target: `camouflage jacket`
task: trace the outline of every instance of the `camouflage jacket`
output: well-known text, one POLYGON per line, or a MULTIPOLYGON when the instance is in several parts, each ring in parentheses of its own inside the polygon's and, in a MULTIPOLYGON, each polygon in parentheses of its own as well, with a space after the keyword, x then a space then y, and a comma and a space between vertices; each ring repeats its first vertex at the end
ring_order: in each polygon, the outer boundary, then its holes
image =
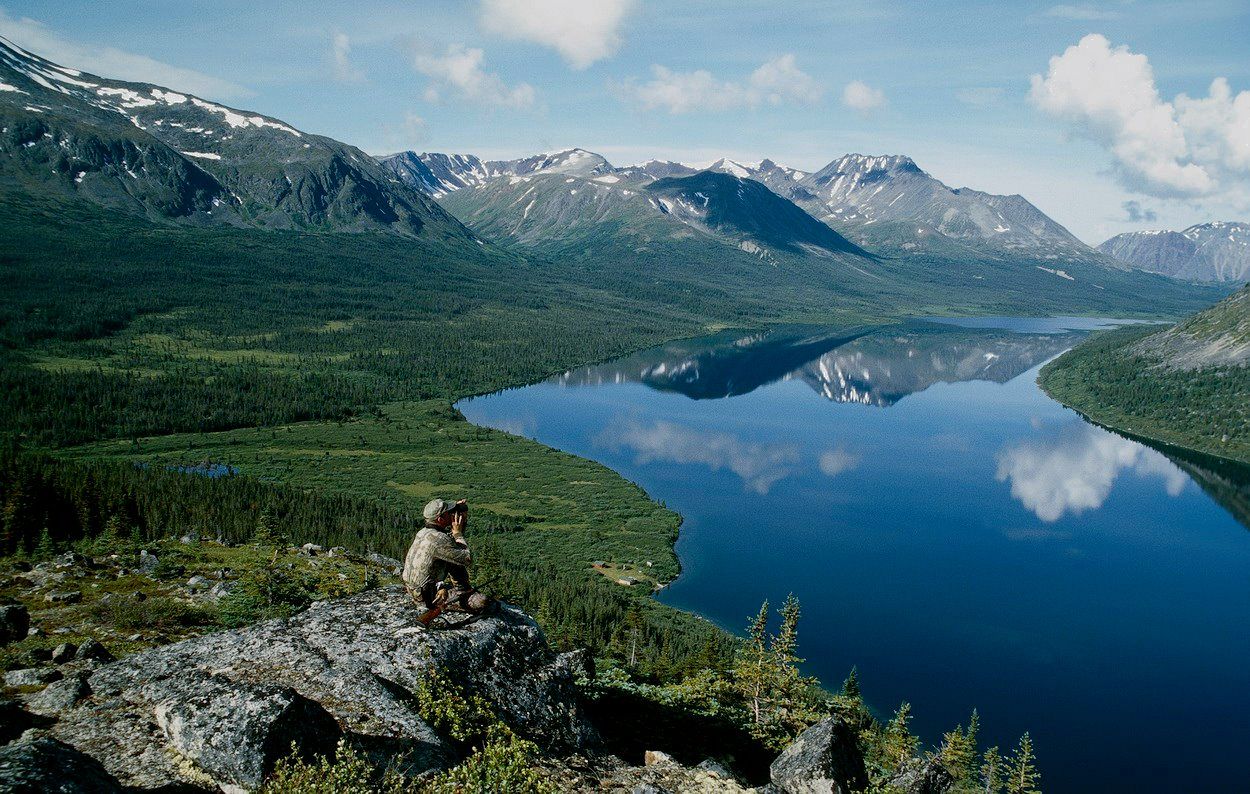
POLYGON ((426 585, 450 577, 459 584, 468 584, 467 569, 472 560, 469 548, 463 540, 457 541, 450 533, 434 527, 426 527, 418 531, 405 557, 402 578, 407 589, 413 593, 420 593, 426 585))

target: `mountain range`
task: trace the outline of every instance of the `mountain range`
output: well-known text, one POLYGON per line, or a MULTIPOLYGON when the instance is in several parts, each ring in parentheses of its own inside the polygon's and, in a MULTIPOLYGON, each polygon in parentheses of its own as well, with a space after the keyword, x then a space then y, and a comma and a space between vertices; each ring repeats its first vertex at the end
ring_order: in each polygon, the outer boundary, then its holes
POLYGON ((14 209, 36 201, 81 202, 166 225, 334 233, 374 232, 441 243, 445 254, 478 263, 485 248, 516 268, 541 263, 546 278, 645 296, 655 306, 675 301, 720 312, 726 306, 792 306, 822 307, 855 315, 964 311, 1184 311, 1212 294, 1154 275, 1136 274, 1089 249, 1023 199, 948 188, 904 157, 845 156, 812 174, 767 161, 749 165, 723 158, 702 168, 660 160, 620 169, 593 151, 572 149, 511 160, 486 160, 470 155, 400 153, 377 160, 356 148, 253 111, 237 109, 157 85, 114 80, 59 65, 0 39, 0 193, 14 209))
POLYGON ((0 171, 0 186, 88 201, 160 220, 206 225, 222 224, 273 229, 348 230, 382 229, 406 236, 472 238, 471 234, 426 194, 398 180, 362 150, 322 136, 306 133, 272 117, 228 107, 154 85, 113 80, 62 67, 0 38, 0 149, 8 163, 0 171))
POLYGON ((1023 253, 1047 260, 1075 259, 1110 263, 1019 195, 1001 196, 965 188, 951 188, 926 173, 908 157, 847 154, 812 174, 767 160, 749 164, 723 158, 701 168, 676 162, 656 160, 616 169, 604 157, 578 148, 569 150, 512 161, 483 161, 473 156, 406 152, 383 158, 381 162, 407 183, 439 198, 466 187, 479 188, 492 179, 540 174, 558 174, 587 178, 613 176, 639 190, 655 180, 688 178, 709 170, 758 183, 855 242, 861 248, 897 255, 938 252, 1006 256, 1023 253))
POLYGON ((1232 222, 1211 222, 1192 226, 1182 231, 1152 230, 1132 232, 1116 235, 1098 246, 1098 250, 1137 269, 1192 281, 1219 282, 1250 282, 1250 223, 1232 222))

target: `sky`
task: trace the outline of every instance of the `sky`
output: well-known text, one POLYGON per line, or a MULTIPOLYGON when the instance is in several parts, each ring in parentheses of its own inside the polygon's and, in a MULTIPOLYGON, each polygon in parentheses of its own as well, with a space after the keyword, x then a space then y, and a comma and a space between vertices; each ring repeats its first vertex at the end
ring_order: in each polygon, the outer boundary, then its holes
POLYGON ((1089 244, 1134 229, 1180 228, 1211 220, 1250 220, 1250 2, 1235 0, 1052 2, 756 2, 745 0, 439 0, 257 3, 253 0, 0 1, 0 34, 53 61, 105 76, 152 82, 276 117, 306 131, 328 135, 378 155, 408 149, 508 158, 579 146, 622 166, 654 158, 699 163, 726 156, 748 162, 764 158, 813 171, 845 153, 904 154, 949 186, 1023 195, 1089 244))

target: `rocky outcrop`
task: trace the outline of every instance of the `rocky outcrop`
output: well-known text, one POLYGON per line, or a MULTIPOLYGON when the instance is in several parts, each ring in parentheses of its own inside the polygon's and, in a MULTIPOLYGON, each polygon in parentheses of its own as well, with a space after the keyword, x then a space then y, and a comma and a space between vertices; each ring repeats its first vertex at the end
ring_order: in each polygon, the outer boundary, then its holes
POLYGON ((295 617, 212 634, 142 652, 110 664, 78 658, 64 667, 65 678, 40 692, 24 694, 28 710, 54 720, 47 737, 64 745, 41 744, 38 753, 62 752, 65 746, 94 759, 123 785, 147 789, 193 785, 238 790, 255 788, 292 745, 304 753, 327 752, 344 733, 373 753, 406 759, 409 774, 446 767, 457 760, 455 749, 418 716, 418 692, 435 671, 465 691, 486 697, 515 729, 548 750, 572 750, 589 745, 595 737, 572 692, 579 657, 552 653, 536 623, 513 607, 451 627, 428 631, 415 622, 417 612, 401 588, 393 587, 317 604, 295 617))
POLYGON ((835 715, 827 717, 806 730, 774 761, 770 768, 771 781, 775 787, 786 794, 848 794, 864 790, 869 785, 864 761, 853 730, 844 720, 835 715))
POLYGON ((946 794, 952 791, 954 786, 954 778, 938 756, 931 756, 926 759, 915 758, 900 765, 900 769, 889 782, 890 790, 900 792, 900 794, 946 794))

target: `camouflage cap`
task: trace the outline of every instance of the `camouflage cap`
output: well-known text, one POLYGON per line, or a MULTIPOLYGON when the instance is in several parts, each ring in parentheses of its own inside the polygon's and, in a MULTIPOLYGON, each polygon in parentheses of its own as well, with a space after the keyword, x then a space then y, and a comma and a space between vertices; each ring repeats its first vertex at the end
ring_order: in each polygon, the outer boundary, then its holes
POLYGON ((435 498, 424 507, 423 514, 425 520, 431 521, 435 520, 444 513, 454 508, 456 503, 454 501, 440 498, 435 498))

